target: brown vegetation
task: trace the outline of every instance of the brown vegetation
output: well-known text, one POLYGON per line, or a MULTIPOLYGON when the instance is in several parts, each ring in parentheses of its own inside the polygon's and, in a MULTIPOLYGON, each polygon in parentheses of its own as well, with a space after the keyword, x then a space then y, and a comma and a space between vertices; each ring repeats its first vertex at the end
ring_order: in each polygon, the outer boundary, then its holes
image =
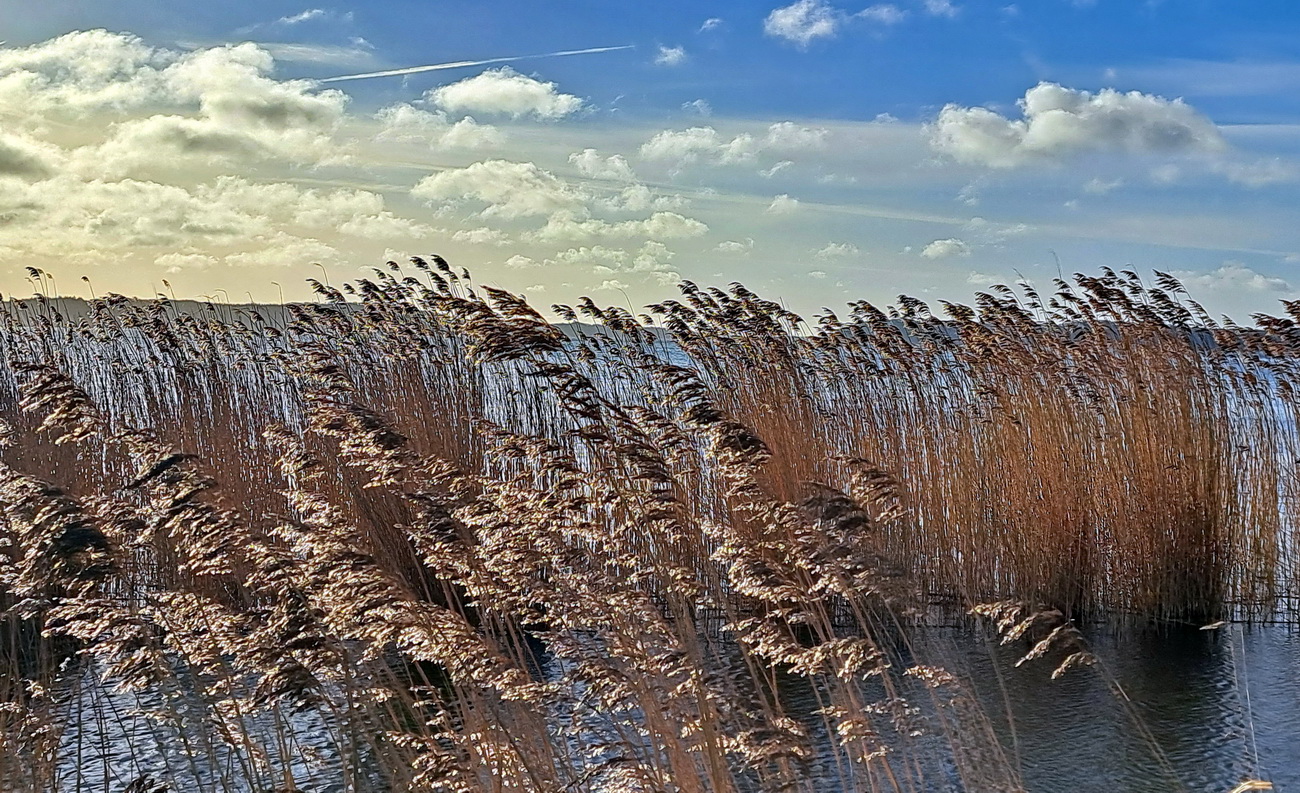
POLYGON ((726 292, 683 285, 684 299, 651 307, 654 319, 584 301, 554 325, 516 295, 473 284, 438 259, 406 278, 396 265, 341 292, 317 284, 322 304, 180 312, 167 301, 94 300, 75 318, 64 301, 12 302, 0 338, 0 419, 4 420, 0 515, 0 775, 17 789, 406 790, 471 791, 814 791, 828 782, 859 791, 1020 790, 1016 769, 958 679, 908 647, 906 625, 951 606, 989 617, 1009 641, 1033 637, 1027 658, 1055 654, 1060 672, 1092 661, 1066 615, 1190 620, 1287 615, 1295 572, 1289 536, 1298 332, 1291 320, 1259 317, 1259 329, 1217 326, 1165 275, 1150 289, 1131 274, 1079 279, 1045 302, 1032 291, 981 296, 976 309, 947 304, 945 321, 911 298, 887 313, 857 302, 847 323, 828 313, 814 327, 736 284, 726 292), (159 744, 139 754, 173 758, 159 768, 84 747, 79 739, 89 719, 136 725, 159 744), (790 712, 780 681, 804 679, 818 702, 813 715, 790 712), (110 696, 79 668, 129 692, 110 696))

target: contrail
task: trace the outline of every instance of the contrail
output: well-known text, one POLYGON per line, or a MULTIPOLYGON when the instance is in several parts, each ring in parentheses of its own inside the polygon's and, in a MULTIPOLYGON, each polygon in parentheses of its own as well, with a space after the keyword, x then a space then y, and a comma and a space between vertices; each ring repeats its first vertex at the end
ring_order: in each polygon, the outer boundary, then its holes
POLYGON ((554 52, 541 54, 495 58, 483 60, 461 61, 410 67, 381 71, 333 77, 318 81, 324 83, 404 75, 509 62, 535 58, 543 58, 590 54, 632 49, 635 45, 616 46, 554 52))

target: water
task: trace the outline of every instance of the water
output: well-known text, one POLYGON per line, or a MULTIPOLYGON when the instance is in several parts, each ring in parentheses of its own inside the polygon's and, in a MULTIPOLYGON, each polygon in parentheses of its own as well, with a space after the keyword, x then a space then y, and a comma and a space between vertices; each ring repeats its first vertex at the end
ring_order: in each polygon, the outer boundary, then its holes
POLYGON ((1155 632, 1094 633, 1087 638, 1101 661, 1096 669, 1076 670, 1053 682, 1050 664, 1031 662, 1017 669, 1014 664, 1024 647, 995 647, 992 652, 961 652, 953 634, 928 638, 948 645, 955 661, 971 672, 981 699, 1008 747, 1013 744, 1004 702, 1009 702, 1026 789, 1039 793, 1117 793, 1121 791, 1228 791, 1248 777, 1272 780, 1279 791, 1300 791, 1300 634, 1289 628, 1273 626, 1250 628, 1234 625, 1213 632, 1189 629, 1155 632))
MULTIPOLYGON (((1088 638, 1101 663, 1052 681, 1050 661, 1014 666, 1025 645, 998 646, 976 630, 932 629, 914 635, 917 654, 942 658, 951 670, 968 674, 975 693, 1031 793, 1120 793, 1153 791, 1226 792, 1248 777, 1274 781, 1277 791, 1300 791, 1300 633, 1288 628, 1228 626, 1216 631, 1183 630, 1154 632, 1095 633, 1088 638)), ((92 714, 113 699, 112 719, 84 717, 64 734, 65 779, 78 781, 80 791, 100 791, 106 773, 112 790, 145 772, 205 789, 214 783, 204 760, 229 766, 228 751, 217 743, 183 728, 128 716, 146 702, 109 694, 80 676, 79 710, 92 714), (196 764, 151 756, 182 740, 178 728, 206 745, 196 764)), ((312 791, 336 790, 340 769, 309 715, 291 716, 295 775, 312 791)), ((815 722, 816 699, 804 680, 789 678, 782 692, 792 715, 815 722)))

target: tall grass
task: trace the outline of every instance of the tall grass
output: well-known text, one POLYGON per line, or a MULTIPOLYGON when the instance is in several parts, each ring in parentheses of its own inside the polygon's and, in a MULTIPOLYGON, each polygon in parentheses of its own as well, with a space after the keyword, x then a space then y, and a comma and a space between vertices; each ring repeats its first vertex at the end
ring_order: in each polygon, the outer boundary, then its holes
POLYGON ((1114 615, 1171 620, 1289 616, 1295 576, 1290 534, 1297 332, 1291 320, 1258 317, 1259 329, 1218 326, 1165 275, 1150 289, 1131 274, 1077 279, 1052 297, 982 294, 975 309, 949 304, 942 320, 911 298, 886 311, 858 302, 848 322, 827 313, 812 325, 735 284, 726 292, 683 284, 683 296, 639 317, 585 300, 549 321, 519 296, 470 282, 437 258, 408 277, 395 265, 340 291, 317 283, 322 303, 274 307, 191 306, 125 300, 9 302, 0 338, 0 418, 5 422, 0 487, 0 664, 0 776, 16 789, 155 790, 813 791, 829 784, 857 791, 1020 790, 1016 765, 960 681, 908 643, 907 626, 950 606, 988 616, 1009 639, 1034 638, 1028 657, 1053 655, 1060 671, 1092 661, 1067 617, 1114 615), (782 692, 801 679, 818 706, 796 712, 782 692))

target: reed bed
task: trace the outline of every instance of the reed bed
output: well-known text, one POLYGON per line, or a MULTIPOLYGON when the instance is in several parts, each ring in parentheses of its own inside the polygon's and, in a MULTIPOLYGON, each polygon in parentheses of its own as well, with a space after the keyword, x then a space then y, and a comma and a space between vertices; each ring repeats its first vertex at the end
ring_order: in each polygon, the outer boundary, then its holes
POLYGON ((279 307, 192 305, 122 299, 9 301, 0 331, 0 665, 0 776, 13 790, 798 791, 1020 791, 1018 768, 962 682, 908 641, 908 626, 949 610, 978 615, 1061 673, 1093 663, 1074 624, 1101 617, 1169 621, 1294 617, 1293 484, 1298 330, 1294 318, 1257 317, 1252 329, 1212 321, 1168 275, 1147 288, 1134 273, 1079 276, 1049 299, 1004 288, 938 317, 913 298, 886 310, 856 302, 846 322, 828 312, 809 323, 742 287, 696 288, 639 316, 590 302, 551 307, 552 322, 518 295, 483 286, 435 256, 343 287, 314 284, 322 302, 279 307), (794 710, 783 694, 796 679, 817 707, 794 710))

